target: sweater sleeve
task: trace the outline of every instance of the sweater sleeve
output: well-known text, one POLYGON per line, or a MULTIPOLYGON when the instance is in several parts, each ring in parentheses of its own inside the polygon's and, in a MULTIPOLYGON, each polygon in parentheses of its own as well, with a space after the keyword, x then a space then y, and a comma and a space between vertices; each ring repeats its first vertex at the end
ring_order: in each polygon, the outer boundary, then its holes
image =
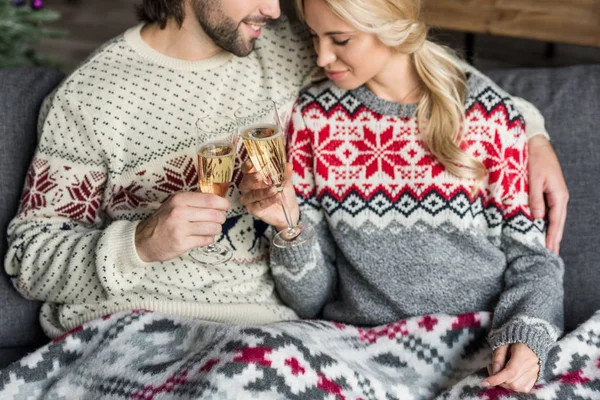
MULTIPOLYGON (((543 136, 550 141, 550 137, 545 127, 545 119, 539 110, 532 104, 523 98, 512 96, 511 99, 514 105, 525 121, 527 137, 529 139, 539 135, 543 136)), ((486 80, 488 79, 485 75, 468 63, 464 63, 464 69, 466 72, 478 75, 486 80)))
POLYGON ((300 209, 302 224, 310 224, 316 230, 313 239, 301 245, 283 249, 272 246, 270 250, 272 274, 279 294, 283 301, 303 318, 311 318, 316 317, 334 293, 337 274, 335 264, 335 244, 331 236, 324 213, 320 206, 316 196, 314 153, 311 143, 311 130, 306 127, 298 103, 292 111, 292 117, 289 127, 288 155, 293 165, 293 180, 300 209))
POLYGON ((142 278, 145 263, 139 258, 135 249, 134 238, 137 223, 133 221, 110 221, 104 214, 103 195, 109 173, 106 151, 96 137, 103 123, 87 114, 85 101, 76 100, 63 85, 53 97, 47 99, 38 124, 39 143, 28 171, 18 213, 8 226, 8 246, 5 268, 17 290, 27 298, 62 304, 80 304, 89 301, 97 302, 122 293, 133 287, 142 278))
POLYGON ((501 207, 503 211, 501 242, 501 247, 505 254, 507 266, 504 276, 504 289, 495 308, 492 329, 489 335, 489 342, 494 350, 504 344, 524 343, 535 352, 540 360, 541 376, 549 350, 561 333, 563 326, 563 263, 559 257, 544 247, 544 220, 533 220, 528 204, 527 159, 527 138, 521 129, 522 124, 515 124, 499 142, 504 143, 502 162, 502 174, 495 177, 495 191, 501 199, 501 207))

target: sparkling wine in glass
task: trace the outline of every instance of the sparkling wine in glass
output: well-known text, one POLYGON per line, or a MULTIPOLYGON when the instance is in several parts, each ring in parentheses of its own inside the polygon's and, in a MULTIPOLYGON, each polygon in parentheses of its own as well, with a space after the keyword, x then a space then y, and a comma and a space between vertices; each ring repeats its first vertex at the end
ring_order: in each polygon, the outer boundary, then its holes
POLYGON ((278 195, 288 228, 281 231, 273 237, 273 245, 282 248, 297 246, 311 239, 314 235, 314 230, 310 225, 300 224, 293 224, 286 206, 283 191, 285 180, 286 164, 287 158, 285 144, 285 134, 274 102, 270 100, 263 100, 254 102, 240 108, 234 113, 240 128, 241 138, 255 168, 263 177, 265 184, 277 187, 278 195))
MULTIPOLYGON (((196 122, 197 136, 198 178, 200 192, 215 194, 222 197, 226 196, 233 176, 236 154, 237 122, 233 119, 221 116, 215 115, 201 118, 196 122)), ((231 249, 219 243, 215 243, 205 247, 192 249, 189 254, 194 259, 200 263, 210 265, 218 264, 228 261, 232 256, 231 249)))

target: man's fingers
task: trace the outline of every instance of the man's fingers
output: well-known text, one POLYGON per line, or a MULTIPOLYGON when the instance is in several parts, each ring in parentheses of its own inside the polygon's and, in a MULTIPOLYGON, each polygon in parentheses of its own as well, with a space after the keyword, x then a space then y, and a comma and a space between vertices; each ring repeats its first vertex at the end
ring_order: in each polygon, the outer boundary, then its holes
POLYGON ((544 187, 542 179, 530 176, 529 189, 529 206, 533 216, 536 219, 540 219, 544 218, 545 214, 546 206, 544 196, 544 187))
POLYGON ((568 198, 568 194, 560 195, 556 195, 548 194, 549 212, 549 223, 546 240, 547 246, 550 250, 558 254, 563 235, 565 222, 566 222, 568 198))
POLYGON ((214 194, 195 192, 182 192, 171 196, 170 203, 172 207, 183 207, 206 208, 224 211, 228 211, 230 207, 230 202, 226 199, 214 194))
POLYGON ((219 235, 222 231, 222 225, 217 223, 209 222, 191 222, 187 228, 187 232, 188 236, 214 236, 219 235))
POLYGON ((226 213, 220 210, 215 209, 203 208, 188 207, 184 208, 175 208, 171 210, 169 216, 178 220, 192 223, 197 222, 209 222, 214 223, 221 224, 225 223, 226 219, 226 213))

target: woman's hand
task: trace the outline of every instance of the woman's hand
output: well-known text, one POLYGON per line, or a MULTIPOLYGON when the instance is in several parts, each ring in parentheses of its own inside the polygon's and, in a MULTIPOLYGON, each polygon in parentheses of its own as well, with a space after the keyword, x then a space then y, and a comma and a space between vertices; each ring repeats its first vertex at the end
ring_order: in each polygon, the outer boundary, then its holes
POLYGON ((535 353, 525 344, 522 343, 506 344, 496 349, 493 355, 492 363, 488 368, 489 377, 483 380, 482 386, 486 387, 495 386, 500 386, 507 389, 523 393, 529 393, 537 380, 539 369, 539 359, 535 353))
MULTIPOLYGON (((287 229, 287 225, 276 187, 266 185, 262 176, 253 166, 249 160, 242 165, 243 178, 240 186, 241 198, 241 202, 246 208, 250 214, 273 226, 279 231, 287 229)), ((290 213, 291 223, 295 225, 299 218, 299 208, 296 201, 295 192, 291 182, 292 166, 289 162, 287 165, 283 194, 286 202, 286 208, 290 213)))
POLYGON ((539 134, 529 140, 529 160, 528 164, 530 193, 529 198, 529 203, 534 219, 544 218, 547 205, 549 212, 549 224, 546 239, 546 247, 558 255, 563 234, 567 213, 567 205, 569 198, 569 194, 557 156, 548 140, 539 134))

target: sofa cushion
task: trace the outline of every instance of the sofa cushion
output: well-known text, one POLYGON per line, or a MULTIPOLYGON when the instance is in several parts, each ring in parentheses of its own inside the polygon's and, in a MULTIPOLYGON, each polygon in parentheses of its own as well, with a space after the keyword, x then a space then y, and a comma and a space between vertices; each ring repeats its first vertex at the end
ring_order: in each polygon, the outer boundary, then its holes
POLYGON ((529 100, 540 110, 546 119, 546 126, 561 163, 570 194, 567 219, 560 253, 565 263, 565 321, 567 330, 571 330, 591 316, 594 311, 600 309, 600 131, 598 124, 600 117, 600 66, 589 65, 552 69, 518 69, 488 72, 487 74, 509 93, 529 100))
MULTIPOLYGON (((0 227, 2 234, 0 242, 0 256, 3 261, 7 247, 6 234, 7 226, 17 210, 26 172, 36 145, 36 130, 38 113, 42 101, 64 77, 60 71, 48 68, 0 68, 0 137, 2 141, 0 149, 0 227)), ((2 309, 0 313, 0 347, 25 346, 39 345, 46 340, 38 321, 40 302, 24 300, 12 286, 3 267, 0 276, 0 302, 2 309)))

